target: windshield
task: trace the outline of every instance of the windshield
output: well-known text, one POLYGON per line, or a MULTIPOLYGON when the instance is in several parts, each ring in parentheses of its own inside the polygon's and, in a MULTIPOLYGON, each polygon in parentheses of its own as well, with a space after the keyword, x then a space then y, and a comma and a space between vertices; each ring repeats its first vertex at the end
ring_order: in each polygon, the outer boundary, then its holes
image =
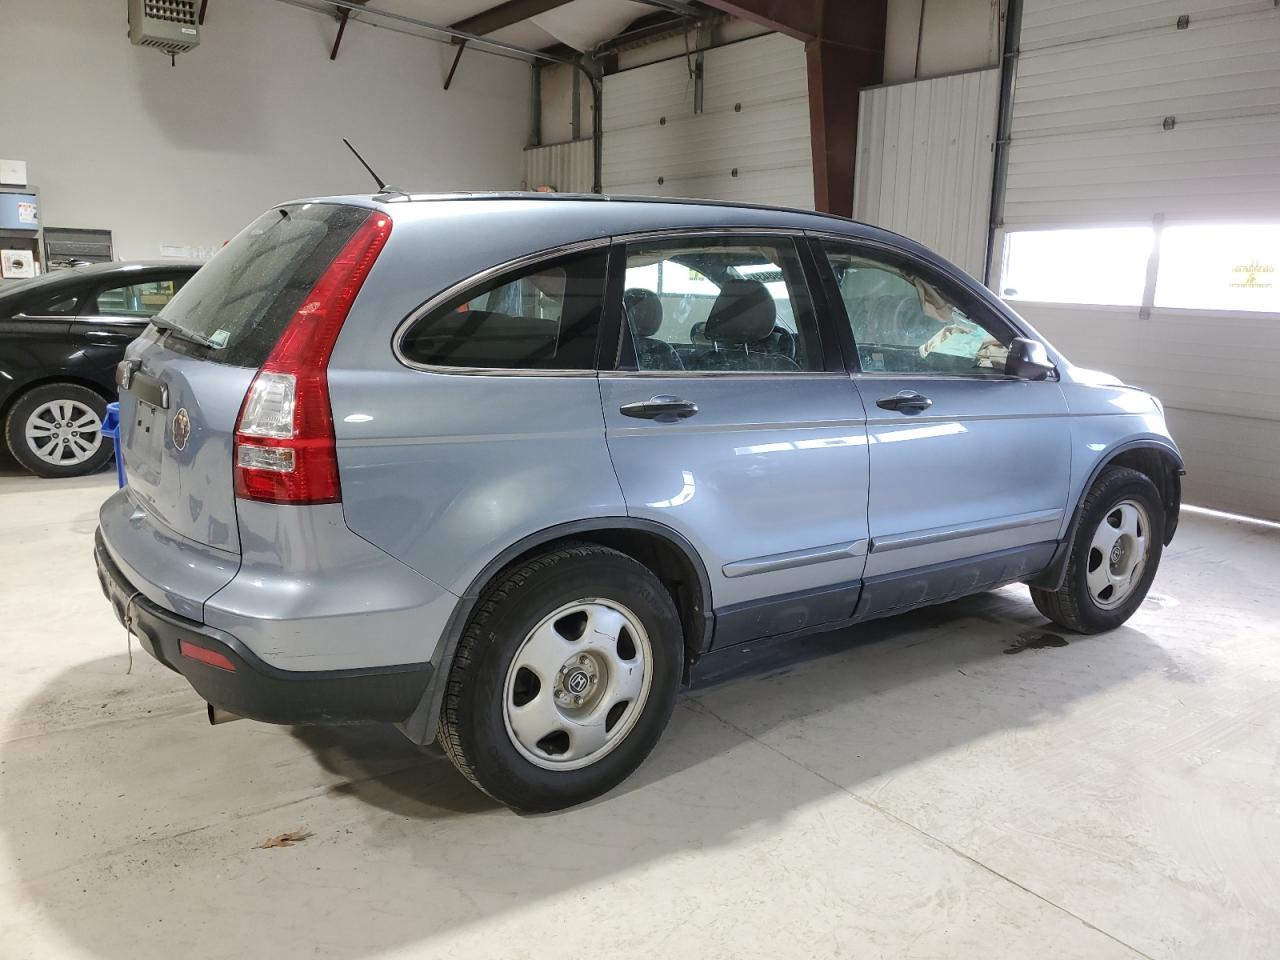
POLYGON ((359 224, 368 216, 368 209, 334 204, 302 204, 278 208, 266 213, 235 237, 185 285, 153 321, 158 329, 173 331, 165 346, 216 361, 246 366, 261 366, 286 323, 359 224))

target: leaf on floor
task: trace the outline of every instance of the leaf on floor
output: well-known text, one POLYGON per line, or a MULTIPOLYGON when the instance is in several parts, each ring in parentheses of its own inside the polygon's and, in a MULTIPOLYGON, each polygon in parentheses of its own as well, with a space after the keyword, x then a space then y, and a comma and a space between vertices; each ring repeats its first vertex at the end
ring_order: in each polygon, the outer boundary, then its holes
POLYGON ((267 840, 259 845, 258 849, 266 849, 290 846, 297 842, 305 840, 313 836, 313 832, 301 830, 295 830, 278 835, 267 840))

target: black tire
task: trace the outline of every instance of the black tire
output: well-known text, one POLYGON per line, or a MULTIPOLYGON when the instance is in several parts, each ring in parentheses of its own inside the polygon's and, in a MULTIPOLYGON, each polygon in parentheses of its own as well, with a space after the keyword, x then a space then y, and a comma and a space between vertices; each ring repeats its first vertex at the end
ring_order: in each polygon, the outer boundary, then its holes
POLYGON ((561 809, 599 796, 626 779, 654 748, 672 713, 683 667, 683 636, 679 617, 669 592, 646 567, 620 552, 593 544, 571 543, 507 570, 482 594, 458 644, 444 698, 438 738, 449 758, 472 783, 494 798, 516 809, 533 812, 561 809), (530 631, 560 607, 584 598, 602 598, 625 606, 639 621, 649 639, 652 672, 648 696, 632 726, 610 751, 588 766, 573 770, 553 770, 536 765, 519 751, 508 732, 504 710, 508 670, 530 631))
POLYGON ((25 432, 28 419, 34 411, 47 403, 60 400, 73 401, 89 408, 96 414, 100 422, 105 420, 107 400, 93 390, 81 385, 72 383, 51 383, 36 387, 21 395, 10 409, 5 424, 5 436, 10 453, 27 470, 41 477, 56 478, 80 476, 100 471, 115 453, 110 439, 99 433, 99 445, 92 455, 80 462, 58 465, 42 459, 27 439, 25 432))
POLYGON ((1159 493, 1149 476, 1125 467, 1111 466, 1104 470, 1085 497, 1062 586, 1056 592, 1032 588, 1031 595, 1037 609, 1057 625, 1077 633, 1090 634, 1108 631, 1120 626, 1135 612, 1144 600, 1158 568, 1163 549, 1165 514, 1159 493), (1107 608, 1098 605, 1088 587, 1087 577, 1094 534, 1107 517, 1125 500, 1134 501, 1143 507, 1150 528, 1143 532, 1147 543, 1147 560, 1132 591, 1118 606, 1107 608))

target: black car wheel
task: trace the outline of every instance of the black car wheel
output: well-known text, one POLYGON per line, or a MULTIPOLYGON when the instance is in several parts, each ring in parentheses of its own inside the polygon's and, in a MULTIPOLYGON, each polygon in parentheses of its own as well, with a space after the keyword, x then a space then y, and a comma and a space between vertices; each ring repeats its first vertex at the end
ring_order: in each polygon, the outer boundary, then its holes
POLYGON ((102 431, 107 401, 95 391, 77 384, 55 383, 37 387, 22 395, 11 407, 5 425, 5 434, 11 454, 22 466, 38 476, 52 478, 78 476, 99 471, 113 455, 112 444, 102 431))
POLYGON ((625 554, 593 544, 570 544, 511 569, 483 595, 459 643, 447 684, 439 740, 459 770, 489 795, 520 810, 548 811, 583 802, 609 790, 631 774, 654 747, 673 710, 683 663, 683 639, 679 617, 669 592, 648 569, 625 554))
POLYGON ((1053 622, 1069 630, 1087 635, 1107 631, 1122 625, 1143 603, 1161 559, 1164 532, 1164 511, 1158 491, 1148 476, 1128 468, 1111 465, 1104 471, 1087 494, 1062 585, 1056 592, 1032 588, 1031 595, 1037 609, 1053 622))

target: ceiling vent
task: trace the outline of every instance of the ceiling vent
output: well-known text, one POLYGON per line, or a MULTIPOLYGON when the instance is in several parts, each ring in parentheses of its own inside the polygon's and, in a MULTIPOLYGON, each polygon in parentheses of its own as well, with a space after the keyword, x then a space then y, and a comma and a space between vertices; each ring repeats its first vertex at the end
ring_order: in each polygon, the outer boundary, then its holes
POLYGON ((131 42, 135 45, 154 48, 172 56, 195 48, 199 43, 197 0, 128 0, 128 7, 131 42))

